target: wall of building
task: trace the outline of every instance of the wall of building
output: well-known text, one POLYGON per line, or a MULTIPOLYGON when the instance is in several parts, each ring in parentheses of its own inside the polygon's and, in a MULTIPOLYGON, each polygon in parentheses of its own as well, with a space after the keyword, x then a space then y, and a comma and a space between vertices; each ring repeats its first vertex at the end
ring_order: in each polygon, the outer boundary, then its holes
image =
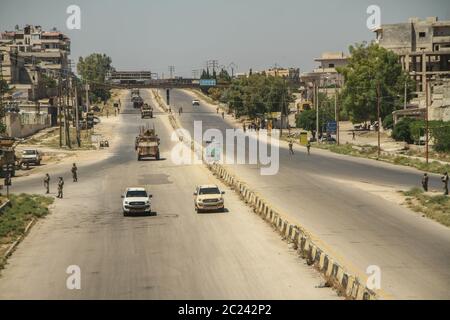
POLYGON ((5 116, 6 132, 8 136, 18 138, 23 138, 31 135, 43 129, 50 127, 50 116, 47 114, 23 113, 24 114, 14 113, 7 113, 5 116))

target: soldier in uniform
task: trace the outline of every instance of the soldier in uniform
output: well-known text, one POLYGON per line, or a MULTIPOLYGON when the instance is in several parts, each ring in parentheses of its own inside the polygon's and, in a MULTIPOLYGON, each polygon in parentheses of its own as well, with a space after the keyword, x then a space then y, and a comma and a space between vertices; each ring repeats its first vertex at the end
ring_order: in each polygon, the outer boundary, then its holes
POLYGON ((425 192, 429 191, 428 190, 428 186, 429 178, 427 174, 428 173, 424 173, 423 177, 422 178, 422 186, 425 192))
POLYGON ((78 181, 77 176, 77 170, 78 170, 76 165, 74 162, 71 170, 73 179, 73 182, 77 182, 78 181))
POLYGON ((447 172, 446 171, 442 177, 441 178, 442 183, 443 181, 444 187, 444 195, 448 195, 449 193, 448 189, 449 177, 447 172))
POLYGON ((57 197, 62 199, 63 197, 63 190, 64 182, 63 177, 59 177, 58 186, 58 193, 57 197))
POLYGON ((50 178, 49 174, 47 173, 44 179, 44 185, 46 189, 46 194, 49 194, 50 178))
POLYGON ((289 152, 292 156, 294 154, 293 145, 293 141, 291 140, 289 140, 289 152))
POLYGON ((311 143, 309 141, 306 146, 307 148, 307 152, 309 156, 310 154, 311 143))

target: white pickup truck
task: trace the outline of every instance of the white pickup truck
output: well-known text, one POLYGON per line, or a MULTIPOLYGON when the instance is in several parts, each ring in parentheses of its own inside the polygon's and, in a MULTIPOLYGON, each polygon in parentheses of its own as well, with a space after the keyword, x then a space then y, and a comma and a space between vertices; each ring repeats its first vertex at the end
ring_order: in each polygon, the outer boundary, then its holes
POLYGON ((145 188, 137 187, 132 188, 127 188, 124 194, 122 195, 123 201, 122 205, 123 209, 123 215, 126 216, 133 213, 140 214, 151 214, 151 201, 152 195, 148 194, 145 188))

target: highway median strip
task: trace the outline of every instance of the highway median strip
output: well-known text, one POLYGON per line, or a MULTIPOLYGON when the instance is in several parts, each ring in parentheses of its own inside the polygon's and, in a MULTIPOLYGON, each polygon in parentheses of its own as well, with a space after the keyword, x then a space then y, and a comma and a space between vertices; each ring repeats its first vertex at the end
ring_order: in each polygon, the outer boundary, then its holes
MULTIPOLYGON (((307 264, 315 267, 325 278, 327 282, 326 285, 335 288, 339 294, 349 299, 360 300, 373 300, 378 299, 377 294, 362 283, 360 279, 350 273, 318 245, 313 240, 309 233, 299 225, 292 223, 276 210, 264 199, 243 182, 238 179, 227 171, 222 165, 216 163, 206 165, 209 170, 219 179, 237 193, 246 204, 252 208, 254 212, 267 222, 282 236, 284 240, 293 245, 299 256, 306 260, 307 264)), ((204 148, 195 141, 184 141, 193 151, 199 152, 204 148)), ((153 92, 155 99, 162 109, 168 112, 168 109, 162 99, 153 92)), ((172 114, 168 116, 174 118, 170 122, 174 130, 181 128, 172 114)))

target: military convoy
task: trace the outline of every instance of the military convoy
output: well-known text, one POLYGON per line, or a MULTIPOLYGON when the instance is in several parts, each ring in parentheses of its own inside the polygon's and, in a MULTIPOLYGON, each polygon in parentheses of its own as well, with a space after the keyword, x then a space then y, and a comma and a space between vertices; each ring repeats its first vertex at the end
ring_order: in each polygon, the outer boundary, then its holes
POLYGON ((154 157, 156 160, 160 160, 160 152, 159 147, 160 143, 160 139, 156 133, 154 127, 153 129, 141 127, 140 132, 135 141, 135 149, 137 153, 137 160, 140 161, 146 158, 154 157))
POLYGON ((131 92, 131 100, 133 104, 133 108, 137 109, 141 108, 144 104, 144 102, 141 96, 140 97, 140 93, 139 89, 133 89, 131 92))
POLYGON ((15 148, 18 142, 16 139, 8 137, 0 137, 0 177, 5 178, 9 170, 11 176, 15 176, 15 169, 19 166, 18 159, 15 154, 15 148))
POLYGON ((141 119, 149 118, 153 118, 153 107, 145 103, 141 108, 141 119))

